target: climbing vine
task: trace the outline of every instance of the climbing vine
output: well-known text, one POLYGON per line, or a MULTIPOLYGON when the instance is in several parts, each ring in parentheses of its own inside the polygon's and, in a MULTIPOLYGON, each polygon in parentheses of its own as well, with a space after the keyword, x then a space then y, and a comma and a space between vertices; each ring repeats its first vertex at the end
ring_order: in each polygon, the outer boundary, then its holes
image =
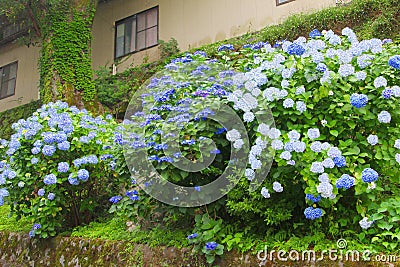
POLYGON ((70 3, 66 2, 57 10, 52 10, 51 14, 47 14, 48 18, 45 20, 50 23, 43 23, 41 28, 43 39, 39 64, 40 70, 40 92, 41 98, 44 103, 60 99, 80 107, 84 107, 92 106, 96 98, 96 92, 93 80, 93 73, 91 61, 91 50, 90 45, 92 36, 91 33, 91 27, 95 11, 95 3, 90 0, 86 7, 73 7, 70 3))

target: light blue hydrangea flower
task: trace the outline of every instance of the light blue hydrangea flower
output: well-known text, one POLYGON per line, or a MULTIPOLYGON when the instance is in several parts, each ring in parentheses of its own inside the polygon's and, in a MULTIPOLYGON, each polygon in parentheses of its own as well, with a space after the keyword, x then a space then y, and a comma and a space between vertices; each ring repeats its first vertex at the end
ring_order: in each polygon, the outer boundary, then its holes
POLYGON ((369 135, 367 139, 368 143, 372 145, 373 146, 377 144, 378 144, 378 136, 376 135, 369 135))
POLYGON ((390 113, 386 111, 383 111, 378 114, 378 118, 379 122, 384 123, 390 123, 391 119, 391 117, 390 113))

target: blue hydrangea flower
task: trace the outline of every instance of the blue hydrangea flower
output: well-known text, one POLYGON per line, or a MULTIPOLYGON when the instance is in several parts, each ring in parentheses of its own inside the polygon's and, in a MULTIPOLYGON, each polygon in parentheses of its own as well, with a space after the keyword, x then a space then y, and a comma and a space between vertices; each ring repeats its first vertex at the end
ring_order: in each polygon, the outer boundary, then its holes
POLYGON ((306 194, 306 199, 307 199, 315 203, 319 202, 321 200, 321 196, 319 195, 318 194, 316 198, 313 194, 306 194))
POLYGON ((31 149, 31 153, 34 155, 35 155, 39 154, 41 150, 40 147, 34 147, 31 149))
POLYGON ((31 159, 31 164, 35 165, 36 164, 38 163, 39 159, 35 157, 31 159))
POLYGON ((368 96, 367 96, 363 94, 359 94, 355 93, 351 95, 350 100, 351 105, 357 108, 360 108, 365 107, 368 102, 368 96))
POLYGON ((56 149, 54 146, 50 145, 45 145, 42 150, 42 153, 46 156, 51 156, 55 153, 56 149))
POLYGON ((79 185, 79 181, 75 176, 75 175, 71 173, 68 178, 68 182, 72 185, 79 185))
POLYGON ((193 239, 199 236, 198 235, 197 233, 194 233, 190 235, 186 238, 188 239, 191 240, 189 239, 193 239))
POLYGON ((296 43, 292 43, 292 45, 291 43, 287 49, 287 53, 290 55, 296 55, 300 56, 305 53, 305 48, 301 45, 296 43))
POLYGON ((77 174, 78 179, 79 179, 84 182, 86 182, 88 180, 89 176, 89 172, 85 169, 80 169, 77 174))
POLYGON ((336 187, 339 189, 343 188, 347 190, 353 186, 354 186, 355 179, 349 175, 348 174, 344 174, 338 179, 337 179, 336 183, 336 187))
POLYGON ((341 156, 333 158, 333 160, 335 164, 338 168, 341 168, 346 166, 346 158, 344 156, 341 156))
POLYGON ((363 182, 369 183, 374 182, 377 180, 378 180, 378 174, 374 169, 370 168, 367 168, 362 171, 362 178, 363 182))
POLYGON ((32 238, 35 236, 35 231, 34 230, 30 230, 29 233, 29 237, 32 238))
POLYGON ((320 132, 318 128, 311 128, 313 129, 308 129, 307 134, 308 137, 312 140, 316 139, 320 137, 320 132))
POLYGON ((206 250, 210 251, 215 249, 218 245, 216 242, 207 242, 205 246, 206 250))
POLYGON ((316 38, 322 36, 321 32, 317 29, 312 30, 309 34, 309 37, 312 38, 316 38))
POLYGON ((323 63, 318 63, 316 67, 316 70, 320 72, 324 72, 328 70, 327 66, 323 63))
POLYGON ((378 118, 379 122, 384 123, 390 123, 391 119, 391 117, 390 113, 386 111, 383 111, 378 114, 378 118))
POLYGON ((69 168, 69 164, 66 162, 60 162, 58 165, 58 172, 63 173, 64 173, 68 172, 69 168))
POLYGON ((382 96, 386 99, 390 99, 393 93, 392 89, 390 88, 385 88, 382 92, 382 96))
POLYGON ((307 219, 314 220, 319 218, 322 217, 323 213, 321 209, 319 208, 317 208, 309 207, 305 209, 304 214, 307 219))
POLYGON ((229 50, 234 50, 234 48, 232 44, 223 44, 225 45, 221 45, 218 49, 218 52, 229 50))
POLYGON ((32 228, 32 230, 39 230, 41 228, 41 224, 34 224, 32 228))
POLYGON ((55 194, 53 193, 49 193, 47 197, 49 200, 54 200, 55 196, 55 194))
POLYGON ((70 142, 66 141, 62 142, 57 144, 58 149, 62 151, 66 151, 70 149, 70 142))
POLYGON ((38 195, 40 196, 44 196, 45 192, 46 191, 42 188, 38 190, 38 195))
POLYGON ((46 175, 44 178, 44 180, 43 180, 46 185, 49 185, 56 184, 57 180, 57 177, 53 174, 48 174, 50 175, 46 175))
POLYGON ((396 69, 400 69, 400 55, 395 55, 390 58, 389 57, 388 64, 388 65, 396 69))
POLYGON ((121 196, 114 196, 110 198, 109 201, 114 204, 118 203, 122 198, 121 196))

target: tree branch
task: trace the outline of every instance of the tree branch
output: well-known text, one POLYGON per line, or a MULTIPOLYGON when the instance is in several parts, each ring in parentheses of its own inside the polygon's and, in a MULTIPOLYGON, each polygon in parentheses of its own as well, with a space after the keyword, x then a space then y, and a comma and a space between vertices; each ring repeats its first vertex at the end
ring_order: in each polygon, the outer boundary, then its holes
POLYGON ((34 16, 34 15, 30 6, 30 3, 22 3, 26 9, 28 13, 28 15, 32 23, 36 33, 39 38, 43 37, 42 36, 39 25, 38 25, 37 21, 34 16))

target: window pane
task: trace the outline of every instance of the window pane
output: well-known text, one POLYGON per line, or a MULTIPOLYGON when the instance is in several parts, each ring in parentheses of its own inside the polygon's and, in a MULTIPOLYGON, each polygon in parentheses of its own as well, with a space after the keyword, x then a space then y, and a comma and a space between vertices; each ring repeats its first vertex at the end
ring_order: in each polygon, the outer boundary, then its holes
POLYGON ((14 79, 12 79, 8 81, 8 86, 7 90, 8 88, 6 95, 9 96, 14 95, 15 89, 15 82, 16 80, 14 79))
POLYGON ((5 98, 7 95, 8 82, 5 82, 1 84, 0 97, 1 98, 5 98))
POLYGON ((157 8, 153 8, 147 12, 147 17, 146 21, 147 23, 146 27, 149 28, 157 25, 158 16, 158 12, 157 8))
POLYGON ((146 47, 149 47, 157 44, 158 40, 157 40, 158 38, 157 33, 158 27, 154 27, 147 30, 146 31, 146 47))
POLYGON ((146 26, 146 13, 142 13, 137 16, 137 30, 138 32, 141 31, 145 30, 146 26))
POLYGON ((10 67, 8 66, 6 67, 4 67, 3 70, 2 77, 2 81, 4 82, 8 80, 9 80, 10 67))
POLYGON ((8 67, 10 67, 9 73, 9 77, 10 79, 15 78, 16 78, 17 72, 17 63, 14 63, 8 67))
POLYGON ((131 44, 132 25, 131 21, 127 21, 125 24, 125 43, 124 50, 125 54, 129 53, 130 52, 131 44))
POLYGON ((136 20, 135 18, 132 22, 131 37, 131 43, 129 51, 132 52, 136 50, 136 20))
POLYGON ((143 31, 138 33, 137 34, 137 50, 140 50, 145 48, 146 43, 145 38, 145 33, 147 32, 143 31))
POLYGON ((116 57, 119 57, 124 55, 124 38, 125 24, 119 24, 118 26, 117 24, 116 41, 116 57))

